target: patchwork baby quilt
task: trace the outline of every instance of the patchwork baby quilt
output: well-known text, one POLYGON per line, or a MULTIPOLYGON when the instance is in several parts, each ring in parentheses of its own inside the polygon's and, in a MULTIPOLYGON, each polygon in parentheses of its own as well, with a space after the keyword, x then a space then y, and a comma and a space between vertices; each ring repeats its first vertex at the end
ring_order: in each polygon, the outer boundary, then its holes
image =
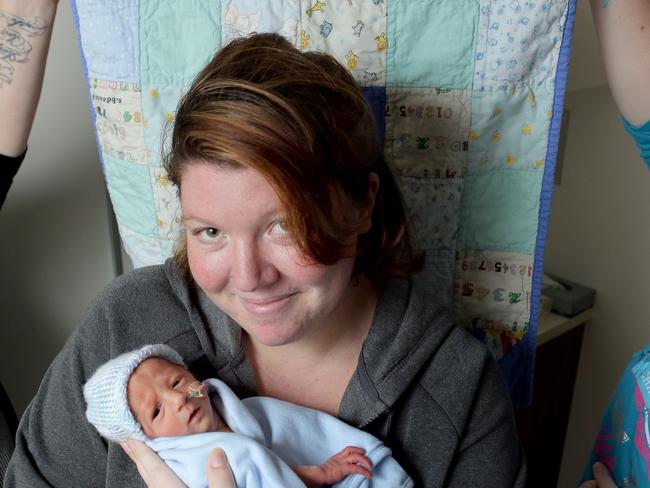
POLYGON ((161 262, 170 256, 180 228, 177 194, 161 168, 161 135, 167 121, 173 121, 177 101, 206 62, 230 39, 253 32, 279 32, 301 50, 320 50, 331 54, 348 68, 360 84, 374 112, 388 158, 403 190, 420 247, 427 251, 428 271, 447 278, 449 302, 454 304, 460 321, 485 342, 501 365, 516 405, 526 405, 530 399, 543 255, 576 0, 71 0, 89 89, 89 96, 105 178, 125 248, 135 267, 161 262))

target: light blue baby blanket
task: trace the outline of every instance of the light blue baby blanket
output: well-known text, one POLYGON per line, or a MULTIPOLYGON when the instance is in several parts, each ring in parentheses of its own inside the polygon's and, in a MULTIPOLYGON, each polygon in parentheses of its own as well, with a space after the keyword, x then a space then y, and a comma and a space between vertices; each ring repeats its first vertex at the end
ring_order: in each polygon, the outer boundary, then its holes
POLYGON ((391 455, 391 450, 375 437, 351 426, 328 414, 267 397, 253 397, 241 400, 222 381, 211 379, 206 381, 211 401, 234 433, 217 432, 175 437, 164 437, 151 440, 149 444, 175 472, 189 488, 207 488, 206 470, 208 455, 213 448, 220 447, 225 451, 239 488, 289 488, 305 486, 289 466, 319 465, 349 445, 365 449, 366 455, 373 463, 372 478, 368 479, 359 474, 350 475, 332 486, 339 488, 381 487, 386 488, 410 488, 415 484, 391 455))

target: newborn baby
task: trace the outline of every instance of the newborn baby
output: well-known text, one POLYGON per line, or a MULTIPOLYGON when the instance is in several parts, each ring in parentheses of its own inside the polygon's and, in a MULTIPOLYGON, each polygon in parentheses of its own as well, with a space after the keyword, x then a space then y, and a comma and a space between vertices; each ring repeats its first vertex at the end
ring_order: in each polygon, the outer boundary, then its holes
POLYGON ((254 397, 241 401, 223 382, 213 379, 199 383, 185 367, 181 358, 172 348, 158 343, 118 356, 100 367, 83 387, 87 406, 87 418, 105 438, 118 442, 131 438, 142 440, 155 450, 188 486, 206 487, 205 467, 210 450, 215 447, 222 447, 227 455, 238 486, 318 486, 338 483, 337 486, 412 486, 412 481, 390 455, 390 450, 374 437, 354 428, 327 414, 270 398, 254 397), (356 444, 361 447, 351 447, 346 444, 356 444))

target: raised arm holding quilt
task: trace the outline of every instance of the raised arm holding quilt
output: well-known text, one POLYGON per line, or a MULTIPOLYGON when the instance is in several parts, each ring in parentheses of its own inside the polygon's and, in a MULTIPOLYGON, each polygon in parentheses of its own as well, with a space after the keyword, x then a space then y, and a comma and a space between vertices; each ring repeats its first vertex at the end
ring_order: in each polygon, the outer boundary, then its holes
POLYGON ((650 0, 591 0, 592 13, 600 42, 603 59, 611 91, 624 119, 625 128, 636 141, 642 157, 650 167, 650 91, 648 87, 650 78, 650 0))
POLYGON ((0 208, 3 203, 14 177, 22 163, 40 95, 46 61, 58 0, 0 0, 0 208))

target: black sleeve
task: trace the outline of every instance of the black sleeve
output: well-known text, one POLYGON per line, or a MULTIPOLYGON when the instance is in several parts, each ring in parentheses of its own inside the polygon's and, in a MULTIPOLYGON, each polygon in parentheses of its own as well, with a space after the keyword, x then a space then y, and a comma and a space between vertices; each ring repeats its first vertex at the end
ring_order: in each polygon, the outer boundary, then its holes
POLYGON ((14 157, 10 157, 0 154, 0 210, 4 202, 7 194, 15 176, 21 164, 25 157, 26 151, 21 155, 14 157))

